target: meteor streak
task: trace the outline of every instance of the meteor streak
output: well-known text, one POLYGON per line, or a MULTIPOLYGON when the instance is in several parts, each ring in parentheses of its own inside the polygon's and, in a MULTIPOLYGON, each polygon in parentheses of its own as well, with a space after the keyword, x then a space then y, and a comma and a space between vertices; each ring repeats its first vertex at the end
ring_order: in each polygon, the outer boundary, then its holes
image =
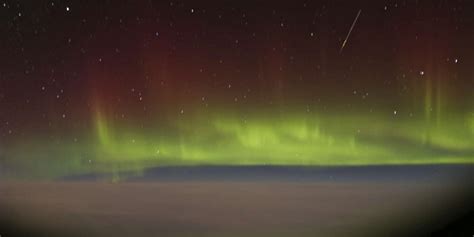
POLYGON ((346 44, 349 37, 359 17, 361 12, 361 9, 360 9, 357 14, 353 22, 345 39, 343 42, 341 47, 339 53, 341 53, 346 44))

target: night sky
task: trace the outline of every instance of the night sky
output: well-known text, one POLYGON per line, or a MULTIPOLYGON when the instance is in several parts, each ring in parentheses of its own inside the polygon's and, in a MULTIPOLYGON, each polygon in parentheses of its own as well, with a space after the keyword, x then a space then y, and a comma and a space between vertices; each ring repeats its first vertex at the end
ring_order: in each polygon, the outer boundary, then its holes
POLYGON ((474 49, 474 5, 469 1, 283 1, 279 3, 271 1, 0 1, 0 177, 54 177, 91 172, 141 171, 146 168, 164 165, 340 165, 474 163, 474 49))

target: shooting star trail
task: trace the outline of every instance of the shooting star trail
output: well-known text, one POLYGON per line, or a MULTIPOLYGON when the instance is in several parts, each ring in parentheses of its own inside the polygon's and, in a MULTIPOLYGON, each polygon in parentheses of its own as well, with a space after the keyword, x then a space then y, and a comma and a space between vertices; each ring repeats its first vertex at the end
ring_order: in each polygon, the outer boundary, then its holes
POLYGON ((361 9, 360 9, 357 14, 353 22, 345 39, 343 42, 339 52, 340 54, 344 48, 351 33, 360 15, 361 11, 361 9))

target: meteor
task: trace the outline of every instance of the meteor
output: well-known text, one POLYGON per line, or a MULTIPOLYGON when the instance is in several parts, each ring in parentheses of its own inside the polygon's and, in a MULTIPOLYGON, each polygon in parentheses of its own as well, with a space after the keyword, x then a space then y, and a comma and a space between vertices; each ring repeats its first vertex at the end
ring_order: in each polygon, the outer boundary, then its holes
POLYGON ((341 53, 346 44, 349 37, 359 17, 361 12, 361 10, 360 8, 353 22, 345 39, 343 42, 341 47, 339 53, 341 53))

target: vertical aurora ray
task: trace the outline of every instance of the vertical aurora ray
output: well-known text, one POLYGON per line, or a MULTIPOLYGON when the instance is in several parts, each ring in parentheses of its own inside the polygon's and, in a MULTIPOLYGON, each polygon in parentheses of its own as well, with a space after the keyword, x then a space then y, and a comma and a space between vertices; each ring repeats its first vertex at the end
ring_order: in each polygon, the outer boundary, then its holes
POLYGON ((431 140, 430 128, 432 124, 431 125, 432 109, 432 86, 431 81, 430 79, 426 79, 425 90, 424 113, 425 117, 425 121, 427 125, 426 136, 425 138, 425 142, 429 143, 431 140))
POLYGON ((443 105, 442 96, 442 90, 441 79, 439 78, 437 79, 436 92, 436 125, 438 128, 441 124, 442 120, 442 109, 443 105))
POLYGON ((112 139, 106 119, 98 107, 95 110, 95 126, 98 140, 99 144, 103 147, 111 147, 113 146, 112 142, 113 143, 112 139))

